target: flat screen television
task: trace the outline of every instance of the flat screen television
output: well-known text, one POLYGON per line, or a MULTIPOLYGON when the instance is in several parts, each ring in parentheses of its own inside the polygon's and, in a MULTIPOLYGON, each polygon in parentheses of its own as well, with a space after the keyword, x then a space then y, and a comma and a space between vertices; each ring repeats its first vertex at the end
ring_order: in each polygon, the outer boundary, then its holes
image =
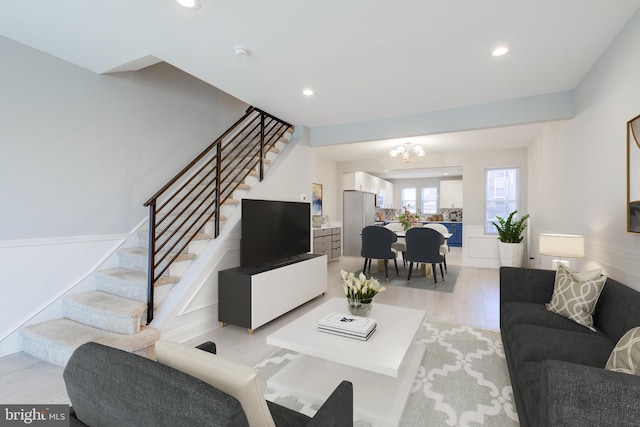
POLYGON ((266 200, 243 199, 241 209, 241 267, 279 264, 298 255, 310 252, 311 224, 310 203, 266 200))

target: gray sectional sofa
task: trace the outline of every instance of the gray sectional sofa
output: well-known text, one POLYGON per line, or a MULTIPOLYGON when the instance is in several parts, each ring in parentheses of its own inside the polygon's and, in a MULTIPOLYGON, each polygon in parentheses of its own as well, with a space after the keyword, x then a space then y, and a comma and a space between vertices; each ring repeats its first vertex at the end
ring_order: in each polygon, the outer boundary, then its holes
POLYGON ((555 271, 546 270, 502 267, 500 271, 500 325, 507 363, 521 427, 559 426, 640 426, 640 376, 605 370, 605 365, 618 340, 629 330, 640 325, 640 293, 612 279, 607 279, 593 314, 595 332, 571 320, 547 310, 545 304, 550 302, 554 289, 555 271))

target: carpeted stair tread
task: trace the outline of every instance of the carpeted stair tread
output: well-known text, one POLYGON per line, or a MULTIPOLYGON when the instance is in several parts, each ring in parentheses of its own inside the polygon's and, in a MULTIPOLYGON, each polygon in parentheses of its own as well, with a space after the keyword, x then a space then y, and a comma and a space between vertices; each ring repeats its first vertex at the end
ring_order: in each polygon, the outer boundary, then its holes
MULTIPOLYGON (((123 253, 128 255, 147 258, 148 254, 148 249, 141 247, 137 247, 133 248, 128 248, 120 249, 118 253, 123 253)), ((187 261, 193 260, 198 257, 195 254, 181 253, 176 260, 176 262, 187 261)), ((163 255, 162 251, 160 255, 163 255)))
MULTIPOLYGON (((147 302, 147 274, 144 272, 122 268, 113 268, 111 269, 100 270, 95 272, 97 290, 141 302, 147 302)), ((181 278, 177 276, 160 276, 156 281, 154 286, 156 297, 154 300, 154 307, 157 307, 160 295, 166 295, 174 284, 178 283, 181 278)))
POLYGON ((24 352, 58 366, 65 366, 74 350, 81 345, 87 342, 93 341, 134 353, 146 352, 160 337, 160 333, 157 329, 149 327, 142 327, 139 333, 132 335, 118 334, 89 326, 67 319, 58 319, 26 327, 21 330, 23 348, 24 352))
POLYGON ((72 320, 91 326, 123 334, 134 334, 139 332, 141 319, 143 314, 146 310, 147 304, 107 293, 98 291, 90 291, 71 295, 65 298, 63 302, 65 317, 72 320))
POLYGON ((146 308, 146 304, 129 299, 107 293, 98 291, 89 291, 68 296, 65 300, 77 304, 93 307, 99 311, 112 313, 118 316, 127 316, 132 317, 139 316, 146 308))
MULTIPOLYGON (((144 272, 146 272, 148 268, 148 249, 143 247, 137 247, 133 248, 126 248, 118 250, 119 265, 124 268, 144 272)), ((197 254, 189 253, 180 253, 175 259, 174 264, 185 262, 189 262, 197 258, 197 254)), ((167 271, 165 271, 164 275, 170 276, 172 270, 171 268, 167 271)), ((164 252, 162 252, 156 256, 160 257, 164 256, 164 252)), ((164 259, 169 260, 173 256, 168 256, 164 259)))

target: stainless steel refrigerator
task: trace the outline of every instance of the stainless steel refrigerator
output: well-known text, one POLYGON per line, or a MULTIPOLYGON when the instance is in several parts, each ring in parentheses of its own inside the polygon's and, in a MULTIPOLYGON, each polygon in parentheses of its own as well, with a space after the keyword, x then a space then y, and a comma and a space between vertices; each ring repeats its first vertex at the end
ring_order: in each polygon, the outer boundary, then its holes
POLYGON ((375 223, 375 194, 371 193, 353 190, 347 190, 343 192, 343 255, 357 256, 361 256, 361 232, 364 227, 375 223))

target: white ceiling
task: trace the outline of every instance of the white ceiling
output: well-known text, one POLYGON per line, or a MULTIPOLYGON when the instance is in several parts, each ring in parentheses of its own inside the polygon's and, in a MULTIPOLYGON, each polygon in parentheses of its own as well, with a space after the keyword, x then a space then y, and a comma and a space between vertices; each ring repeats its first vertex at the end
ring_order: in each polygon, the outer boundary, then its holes
MULTIPOLYGON (((201 0, 201 7, 194 11, 184 10, 172 0, 33 0, 4 2, 0 16, 0 34, 98 73, 138 70, 163 60, 242 100, 297 125, 321 127, 446 110, 574 89, 640 6, 640 0, 454 0, 393 0, 325 0, 318 2, 294 0, 201 0), (490 55, 493 48, 503 43, 512 49, 508 55, 496 58, 490 55), (251 53, 246 57, 233 55, 235 46, 244 46, 251 53), (311 87, 316 91, 313 97, 302 96, 301 89, 311 87)), ((422 143, 427 151, 527 146, 540 128, 540 124, 412 138, 413 143, 422 143)), ((384 156, 399 140, 362 143, 336 146, 314 148, 326 156, 343 160, 357 156, 384 156)))
POLYGON ((392 1, 364 0, 325 0, 317 2, 294 0, 201 0, 202 6, 194 11, 183 10, 172 0, 33 0, 3 2, 0 18, 0 34, 99 73, 137 69, 163 60, 249 103, 297 125, 324 126, 434 111, 574 89, 640 5, 640 0, 546 0, 524 1, 502 0, 402 0, 392 1), (512 47, 510 55, 494 59, 489 52, 500 43, 512 47), (251 51, 247 58, 235 56, 232 48, 242 45, 251 51), (300 91, 307 86, 317 91, 315 97, 305 98, 300 91))

